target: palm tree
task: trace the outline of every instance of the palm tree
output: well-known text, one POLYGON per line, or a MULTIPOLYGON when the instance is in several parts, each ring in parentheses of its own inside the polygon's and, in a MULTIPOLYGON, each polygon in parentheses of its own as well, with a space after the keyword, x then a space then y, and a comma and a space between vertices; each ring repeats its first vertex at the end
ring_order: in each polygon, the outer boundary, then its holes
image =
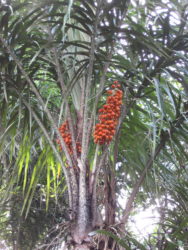
POLYGON ((160 222, 156 233, 143 244, 160 249, 172 249, 181 244, 186 247, 187 203, 187 127, 187 97, 188 93, 187 80, 187 4, 164 1, 141 3, 125 0, 112 1, 92 0, 30 2, 17 0, 13 2, 1 2, 0 42, 1 78, 0 126, 1 138, 0 154, 1 164, 1 201, 2 227, 8 225, 10 229, 2 232, 2 238, 8 238, 13 249, 54 249, 64 240, 68 249, 124 249, 145 248, 132 237, 127 226, 128 220, 134 207, 139 206, 146 207, 155 203, 157 198, 160 202, 160 222), (127 195, 127 203, 122 205, 118 203, 118 197, 123 189, 127 195))

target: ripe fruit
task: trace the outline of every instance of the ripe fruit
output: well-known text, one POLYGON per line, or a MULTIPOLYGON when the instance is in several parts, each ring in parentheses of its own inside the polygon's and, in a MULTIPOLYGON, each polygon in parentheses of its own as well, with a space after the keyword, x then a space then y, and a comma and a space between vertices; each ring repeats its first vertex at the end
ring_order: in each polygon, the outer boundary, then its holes
MULTIPOLYGON (((72 142, 71 136, 68 124, 68 122, 66 121, 60 126, 59 131, 64 141, 70 154, 72 154, 73 153, 72 142)), ((81 153, 81 144, 78 142, 76 142, 76 147, 78 155, 79 154, 81 153)), ((62 147, 59 139, 58 138, 57 142, 60 146, 60 150, 62 150, 62 147)))
POLYGON ((116 128, 120 114, 121 107, 122 103, 123 92, 118 88, 120 88, 120 84, 118 84, 118 81, 114 81, 112 85, 110 90, 107 90, 108 98, 107 96, 106 104, 104 104, 102 108, 98 110, 99 114, 99 123, 95 125, 94 136, 94 142, 101 145, 106 143, 110 143, 115 133, 116 128))

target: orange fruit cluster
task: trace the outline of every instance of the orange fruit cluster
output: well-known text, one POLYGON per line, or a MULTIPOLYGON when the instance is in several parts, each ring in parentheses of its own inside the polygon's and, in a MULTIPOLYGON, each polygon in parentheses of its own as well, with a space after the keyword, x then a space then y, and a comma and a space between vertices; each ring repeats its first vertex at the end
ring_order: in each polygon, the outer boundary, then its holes
POLYGON ((118 81, 114 81, 114 84, 112 84, 111 89, 106 91, 110 95, 107 97, 106 104, 98 111, 100 115, 99 116, 99 120, 100 122, 95 126, 94 135, 94 142, 101 145, 110 143, 115 133, 116 127, 120 116, 122 101, 123 93, 121 89, 120 91, 120 84, 118 84, 118 81))
MULTIPOLYGON (((73 153, 72 142, 71 136, 68 124, 68 122, 66 121, 60 126, 59 131, 60 132, 63 139, 67 147, 70 154, 72 154, 73 153)), ((77 153, 81 153, 81 144, 78 142, 76 142, 77 153)), ((57 142, 60 146, 60 150, 62 150, 62 147, 59 139, 58 138, 57 142)))

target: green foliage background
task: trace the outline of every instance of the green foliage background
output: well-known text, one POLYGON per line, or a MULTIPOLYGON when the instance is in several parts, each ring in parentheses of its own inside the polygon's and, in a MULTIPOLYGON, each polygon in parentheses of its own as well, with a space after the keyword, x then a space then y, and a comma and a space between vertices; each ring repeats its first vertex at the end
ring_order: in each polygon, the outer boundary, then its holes
MULTIPOLYGON (((58 235, 58 240, 54 248, 66 238, 68 233, 68 198, 66 181, 58 160, 47 139, 46 130, 54 145, 57 136, 46 112, 49 110, 57 126, 66 118, 65 101, 70 104, 72 115, 76 118, 76 113, 81 104, 82 86, 87 74, 90 57, 90 47, 94 29, 96 1, 89 0, 63 1, 15 1, 0 2, 0 36, 1 40, 0 55, 0 208, 0 237, 12 249, 34 249, 40 245, 51 243, 58 235), (55 53, 58 57, 60 66, 63 73, 66 89, 64 93, 59 80, 55 53), (26 76, 20 68, 18 62, 22 63, 22 67, 44 101, 45 106, 41 105, 39 98, 28 83, 26 76), (60 229, 52 231, 58 223, 60 229), (40 125, 34 117, 39 117, 40 125)), ((105 1, 102 5, 104 16, 97 25, 96 49, 94 55, 94 65, 92 73, 92 88, 88 106, 90 111, 99 107, 104 103, 106 90, 115 79, 121 83, 124 93, 123 115, 119 136, 113 142, 109 152, 111 161, 114 162, 114 147, 118 145, 118 153, 115 173, 117 185, 116 190, 118 198, 123 189, 128 197, 137 185, 144 171, 146 175, 138 190, 133 208, 141 207, 146 208, 159 203, 158 211, 161 217, 154 233, 140 245, 131 229, 127 227, 122 244, 132 249, 179 249, 188 247, 188 132, 188 55, 188 26, 187 22, 188 6, 181 1, 145 1, 144 5, 137 1, 126 1, 116 0, 109 3, 105 1), (124 19, 119 27, 119 21, 124 11, 127 11, 124 19), (153 165, 147 169, 147 164, 150 159, 154 160, 153 165), (104 66, 109 57, 109 68, 105 71, 104 66), (101 75, 105 75, 104 84, 100 84, 101 75)), ((94 156, 95 146, 91 138, 89 153, 89 159, 94 156)), ((120 205, 117 200, 118 213, 121 217, 126 204, 120 205)), ((100 233, 112 234, 112 232, 102 231, 100 233)), ((62 154, 62 162, 67 161, 62 154)))

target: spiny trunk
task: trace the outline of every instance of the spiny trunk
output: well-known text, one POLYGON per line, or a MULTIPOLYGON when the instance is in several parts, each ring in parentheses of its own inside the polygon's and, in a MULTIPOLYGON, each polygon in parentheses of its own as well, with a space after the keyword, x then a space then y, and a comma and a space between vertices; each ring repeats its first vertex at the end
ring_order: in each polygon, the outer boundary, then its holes
POLYGON ((74 225, 73 223, 71 232, 73 243, 75 244, 75 248, 72 249, 95 249, 92 244, 93 240, 89 233, 96 230, 97 229, 99 229, 99 225, 102 225, 103 222, 101 217, 97 208, 93 209, 93 206, 97 206, 97 202, 95 201, 93 205, 93 202, 92 195, 89 191, 89 182, 85 181, 81 178, 80 179, 80 184, 81 190, 78 191, 85 191, 84 195, 79 192, 80 197, 79 198, 77 213, 76 219, 74 225), (85 199, 82 199, 83 195, 85 196, 85 199))
POLYGON ((73 250, 95 250, 96 248, 90 245, 92 244, 89 243, 81 243, 83 244, 78 245, 80 244, 72 246, 71 247, 70 249, 73 250))
POLYGON ((111 167, 107 165, 106 167, 105 165, 105 193, 104 191, 105 199, 105 224, 108 225, 113 225, 115 222, 116 201, 116 197, 115 188, 116 187, 115 178, 114 172, 109 168, 111 167))
POLYGON ((123 248, 117 244, 117 242, 112 238, 103 235, 100 239, 100 237, 93 239, 92 237, 88 237, 87 243, 86 241, 80 244, 71 243, 66 249, 67 250, 102 250, 124 250, 124 248, 123 248))

